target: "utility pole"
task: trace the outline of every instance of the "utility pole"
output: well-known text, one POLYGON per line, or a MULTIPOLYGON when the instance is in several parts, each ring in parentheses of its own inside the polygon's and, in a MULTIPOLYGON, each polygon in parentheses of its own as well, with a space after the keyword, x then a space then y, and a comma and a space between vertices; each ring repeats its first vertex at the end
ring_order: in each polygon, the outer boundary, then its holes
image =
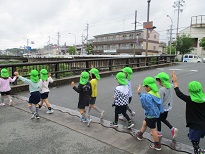
POLYGON ((62 52, 59 51, 59 47, 60 37, 60 33, 58 31, 57 35, 58 39, 57 38, 58 50, 59 54, 62 52))
POLYGON ((88 44, 88 35, 89 25, 87 21, 86 26, 86 30, 87 34, 86 39, 86 46, 85 50, 87 50, 86 52, 89 54, 88 50, 87 51, 88 44))
POLYGON ((83 54, 84 42, 84 35, 82 34, 81 38, 82 36, 82 44, 81 53, 79 54, 83 54))
MULTIPOLYGON (((135 10, 135 24, 134 22, 135 26, 134 37, 134 58, 136 54, 136 31, 137 17, 137 10, 135 10)), ((137 39, 137 41, 138 41, 138 40, 137 39)))
POLYGON ((177 26, 176 39, 175 55, 177 55, 177 41, 178 35, 179 21, 179 12, 182 12, 184 10, 180 8, 184 6, 182 5, 186 2, 183 0, 177 0, 179 1, 175 1, 173 6, 175 9, 176 11, 177 9, 177 26))
POLYGON ((86 30, 87 34, 86 39, 88 44, 88 35, 89 25, 90 24, 86 23, 86 30))
POLYGON ((27 46, 26 47, 29 54, 28 46, 29 44, 29 40, 27 38, 27 46))
MULTIPOLYGON (((149 36, 148 31, 149 29, 147 27, 146 34, 146 57, 148 54, 148 36, 149 38, 148 34, 149 36)), ((149 23, 149 14, 150 4, 151 0, 146 1, 148 2, 147 15, 147 23, 149 23)))
POLYGON ((49 54, 50 52, 50 35, 49 37, 48 45, 49 49, 49 54))
POLYGON ((172 46, 171 48, 172 40, 172 29, 173 23, 172 19, 168 14, 167 17, 169 17, 171 21, 170 30, 170 43, 169 41, 170 45, 170 54, 171 56, 172 46))
POLYGON ((177 11, 177 26, 176 39, 178 35, 179 21, 179 13, 183 11, 184 10, 180 8, 184 6, 182 5, 186 2, 183 0, 177 0, 179 1, 175 1, 173 6, 177 11))

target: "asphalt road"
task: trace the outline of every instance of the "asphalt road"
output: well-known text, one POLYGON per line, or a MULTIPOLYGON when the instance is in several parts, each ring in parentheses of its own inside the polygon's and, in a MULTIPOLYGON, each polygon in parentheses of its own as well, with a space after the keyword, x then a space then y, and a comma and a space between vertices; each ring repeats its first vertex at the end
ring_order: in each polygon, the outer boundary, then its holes
MULTIPOLYGON (((144 78, 148 76, 152 76, 152 77, 156 76, 160 72, 167 72, 170 76, 174 69, 178 78, 180 90, 186 94, 188 94, 187 86, 190 81, 195 80, 200 81, 204 87, 205 83, 204 77, 205 73, 204 63, 180 63, 179 65, 148 70, 137 72, 132 75, 132 82, 133 98, 130 107, 137 113, 133 120, 135 124, 134 128, 140 129, 143 120, 145 116, 143 110, 139 101, 139 97, 137 94, 137 86, 142 83, 144 78)), ((114 108, 110 105, 114 102, 112 97, 114 93, 113 89, 117 86, 117 82, 115 79, 115 74, 111 75, 113 76, 103 78, 99 81, 98 90, 99 94, 97 98, 96 104, 100 109, 105 110, 104 119, 111 121, 115 120, 114 119, 114 108)), ((181 100, 177 98, 174 93, 174 98, 173 109, 169 112, 168 119, 170 123, 179 129, 179 135, 177 141, 188 145, 192 145, 191 144, 187 136, 188 128, 186 128, 185 115, 185 103, 181 100)), ((67 85, 53 88, 51 89, 49 97, 50 103, 53 104, 77 110, 78 94, 72 89, 69 82, 67 85)), ((171 133, 168 127, 162 124, 163 137, 171 139, 171 133)), ((17 94, 29 97, 29 92, 22 92, 17 94)), ((99 116, 99 114, 92 109, 91 114, 95 116, 99 116)), ((200 145, 205 146, 205 139, 202 139, 200 145)), ((119 122, 126 125, 126 122, 121 121, 119 122)), ((78 83, 75 84, 78 85, 78 83)))

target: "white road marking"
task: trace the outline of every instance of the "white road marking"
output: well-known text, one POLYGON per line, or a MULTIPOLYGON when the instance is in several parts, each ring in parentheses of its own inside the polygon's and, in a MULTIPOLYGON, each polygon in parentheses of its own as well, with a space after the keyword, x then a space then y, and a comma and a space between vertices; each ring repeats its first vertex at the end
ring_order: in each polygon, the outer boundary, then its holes
POLYGON ((185 70, 183 69, 168 69, 171 70, 185 70))
POLYGON ((198 70, 189 70, 193 72, 198 72, 198 70))

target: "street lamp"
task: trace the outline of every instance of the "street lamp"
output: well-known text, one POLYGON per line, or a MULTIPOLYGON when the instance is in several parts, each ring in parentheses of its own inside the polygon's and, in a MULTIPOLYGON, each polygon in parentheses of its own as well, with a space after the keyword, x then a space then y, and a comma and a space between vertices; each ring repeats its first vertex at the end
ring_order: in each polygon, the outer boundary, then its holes
POLYGON ((68 33, 74 36, 75 38, 75 53, 76 51, 76 35, 72 33, 68 33))
MULTIPOLYGON (((148 53, 148 29, 147 27, 146 36, 146 57, 148 53)), ((147 16, 147 23, 149 23, 149 14, 150 4, 151 0, 146 1, 148 2, 147 16)))
POLYGON ((171 51, 172 51, 171 47, 172 39, 172 27, 173 23, 172 19, 168 14, 167 17, 169 17, 171 21, 170 32, 170 54, 171 56, 171 51))

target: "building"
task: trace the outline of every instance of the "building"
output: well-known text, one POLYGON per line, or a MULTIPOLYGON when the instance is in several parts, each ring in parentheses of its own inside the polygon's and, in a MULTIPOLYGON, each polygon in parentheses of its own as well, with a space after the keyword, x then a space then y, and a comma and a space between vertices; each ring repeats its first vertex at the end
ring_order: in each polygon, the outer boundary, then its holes
MULTIPOLYGON (((138 55, 145 55, 146 49, 146 29, 139 29, 141 30, 136 30, 135 34, 135 30, 119 32, 115 33, 111 33, 93 36, 94 38, 93 42, 94 50, 94 54, 108 54, 117 55, 121 54, 138 55), (136 40, 135 38, 136 35, 136 40)), ((151 30, 150 32, 149 30, 148 49, 148 55, 154 55, 158 54, 159 46, 159 34, 155 30, 151 30)))
POLYGON ((166 54, 167 53, 166 50, 167 47, 165 42, 160 42, 159 45, 159 54, 166 54))
POLYGON ((204 52, 200 46, 199 47, 200 38, 201 40, 204 36, 205 38, 205 15, 198 15, 200 16, 195 16, 191 17, 191 24, 190 26, 186 28, 181 31, 180 31, 179 35, 185 34, 186 35, 190 35, 193 39, 194 37, 194 42, 193 46, 194 50, 191 52, 194 54, 196 54, 201 57, 205 57, 205 50, 204 52))

